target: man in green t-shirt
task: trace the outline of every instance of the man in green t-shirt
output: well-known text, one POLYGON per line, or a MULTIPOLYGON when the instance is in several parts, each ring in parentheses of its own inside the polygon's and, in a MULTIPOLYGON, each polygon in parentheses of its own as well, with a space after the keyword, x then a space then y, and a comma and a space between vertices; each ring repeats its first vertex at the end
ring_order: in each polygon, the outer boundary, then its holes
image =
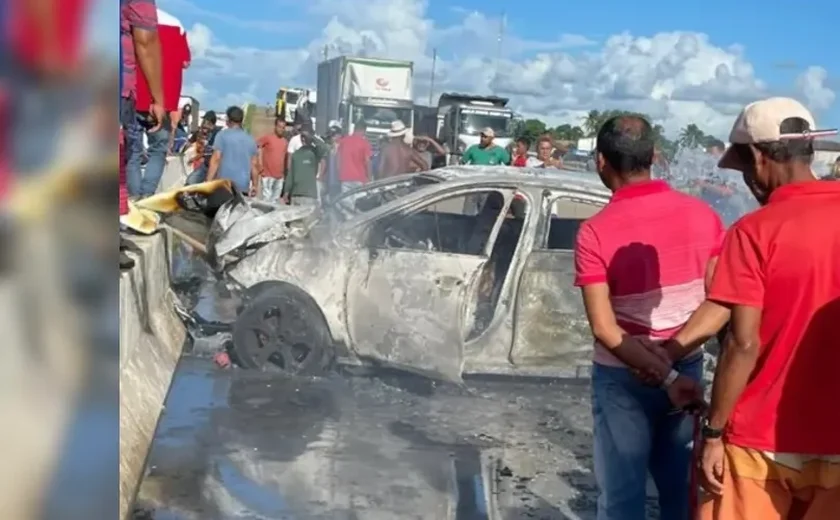
POLYGON ((324 157, 324 147, 314 139, 310 129, 303 129, 300 134, 302 146, 292 154, 282 189, 282 199, 287 203, 293 205, 316 205, 318 200, 318 187, 317 182, 320 170, 321 161, 324 157))
POLYGON ((509 152, 502 147, 497 146, 493 142, 495 135, 492 128, 486 128, 481 131, 479 144, 470 146, 463 154, 462 159, 462 164, 483 165, 506 165, 510 164, 511 158, 509 152))

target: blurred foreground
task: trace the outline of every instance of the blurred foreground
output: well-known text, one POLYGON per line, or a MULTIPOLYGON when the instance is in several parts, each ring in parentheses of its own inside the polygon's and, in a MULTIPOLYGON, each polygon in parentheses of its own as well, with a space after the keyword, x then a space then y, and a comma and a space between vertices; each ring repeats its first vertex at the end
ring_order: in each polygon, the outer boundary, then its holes
MULTIPOLYGON (((0 407, 4 426, 0 432, 3 463, 0 473, 0 518, 29 519, 42 518, 74 520, 115 518, 117 509, 119 304, 118 299, 116 211, 118 176, 116 149, 117 123, 117 58, 83 56, 80 62, 64 70, 43 71, 23 68, 13 57, 5 39, 0 46, 0 112, 2 140, 0 148, 0 172, 4 181, 0 201, 0 329, 3 335, 0 369, 0 407)), ((20 0, 12 0, 3 7, 20 7, 20 0)), ((77 22, 87 25, 87 12, 77 22)))

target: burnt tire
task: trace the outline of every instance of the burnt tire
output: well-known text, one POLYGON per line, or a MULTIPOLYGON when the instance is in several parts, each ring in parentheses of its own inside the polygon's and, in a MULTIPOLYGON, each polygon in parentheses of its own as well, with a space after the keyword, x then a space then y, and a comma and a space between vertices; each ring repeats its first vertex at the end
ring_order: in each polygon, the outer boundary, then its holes
POLYGON ((257 283, 250 291, 234 324, 232 353, 237 363, 245 369, 278 369, 284 372, 297 375, 321 375, 330 370, 335 356, 332 339, 325 319, 319 307, 307 293, 294 285, 282 282, 257 283))

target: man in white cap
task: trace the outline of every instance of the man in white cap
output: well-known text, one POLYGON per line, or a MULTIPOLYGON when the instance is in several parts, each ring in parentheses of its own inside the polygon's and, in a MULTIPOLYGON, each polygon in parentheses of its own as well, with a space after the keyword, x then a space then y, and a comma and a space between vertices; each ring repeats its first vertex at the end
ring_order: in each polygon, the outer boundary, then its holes
POLYGON ((380 179, 426 169, 425 162, 413 148, 405 142, 405 137, 408 131, 408 127, 400 120, 398 119, 392 122, 391 127, 388 133, 388 141, 383 147, 381 153, 381 158, 379 164, 378 178, 380 179))
POLYGON ((719 167, 741 171, 745 183, 763 207, 741 218, 728 230, 705 301, 665 348, 672 359, 677 359, 715 334, 729 318, 731 329, 723 345, 715 376, 710 407, 702 426, 701 482, 706 490, 699 518, 729 520, 807 518, 834 518, 840 510, 840 423, 838 409, 840 352, 836 329, 840 314, 840 184, 818 180, 810 167, 815 153, 812 139, 834 134, 837 130, 817 130, 812 114, 795 99, 776 97, 748 104, 737 118, 729 138, 731 145, 720 159, 719 167))
POLYGON ((463 164, 482 165, 506 165, 511 163, 511 156, 505 148, 495 145, 493 141, 495 137, 493 129, 488 127, 482 130, 480 136, 480 142, 467 148, 462 157, 463 164))

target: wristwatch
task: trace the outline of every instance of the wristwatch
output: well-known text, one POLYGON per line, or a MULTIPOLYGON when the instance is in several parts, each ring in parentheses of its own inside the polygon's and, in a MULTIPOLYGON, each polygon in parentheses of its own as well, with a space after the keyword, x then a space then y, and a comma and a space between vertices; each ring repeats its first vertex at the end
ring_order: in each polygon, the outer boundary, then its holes
POLYGON ((716 429, 710 426, 708 418, 703 420, 701 428, 701 436, 705 439, 719 439, 723 436, 724 430, 722 429, 716 429))

